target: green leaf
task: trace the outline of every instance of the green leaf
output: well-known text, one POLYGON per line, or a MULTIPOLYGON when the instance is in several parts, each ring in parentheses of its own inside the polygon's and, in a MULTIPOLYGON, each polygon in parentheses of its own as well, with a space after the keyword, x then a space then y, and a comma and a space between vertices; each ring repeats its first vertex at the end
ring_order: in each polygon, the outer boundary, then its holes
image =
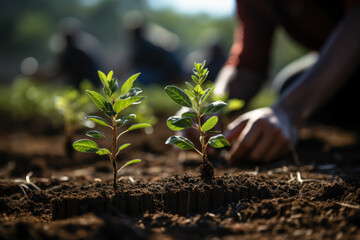
POLYGON ((219 111, 227 105, 226 103, 220 100, 217 101, 210 104, 206 107, 204 108, 202 112, 208 115, 211 114, 213 114, 219 111))
POLYGON ((125 116, 120 119, 116 120, 117 124, 117 128, 118 126, 119 128, 125 126, 125 125, 130 123, 134 121, 133 120, 137 117, 136 116, 135 114, 132 114, 125 116))
POLYGON ((170 144, 175 145, 180 148, 184 150, 195 149, 195 147, 193 143, 188 139, 182 136, 170 136, 165 143, 166 144, 170 144))
POLYGON ((184 91, 177 87, 172 85, 170 85, 165 87, 165 91, 172 100, 176 103, 182 106, 189 107, 191 108, 192 107, 192 103, 189 97, 184 91))
POLYGON ((198 70, 195 69, 197 68, 193 68, 193 71, 194 75, 198 76, 199 78, 200 74, 198 70))
POLYGON ((145 123, 136 123, 138 124, 134 124, 129 127, 126 131, 128 132, 138 129, 142 128, 151 127, 151 124, 145 123))
POLYGON ((141 73, 137 73, 133 75, 126 80, 126 82, 122 85, 121 90, 121 96, 123 96, 129 92, 132 87, 134 82, 138 77, 140 74, 141 73))
POLYGON ((212 137, 211 137, 208 142, 212 147, 217 148, 221 148, 226 146, 230 146, 230 144, 227 139, 226 139, 224 135, 220 134, 217 135, 212 137))
POLYGON ((100 110, 104 112, 108 111, 108 104, 112 105, 111 104, 106 102, 106 101, 103 97, 103 96, 94 91, 87 90, 86 92, 90 97, 95 104, 100 110))
POLYGON ((129 166, 129 165, 141 162, 141 160, 139 159, 136 159, 129 161, 122 166, 118 171, 117 173, 118 173, 127 166, 129 166))
POLYGON ((113 75, 113 71, 112 70, 108 73, 107 77, 106 77, 108 82, 110 82, 113 78, 112 79, 113 75))
POLYGON ((195 69, 196 69, 199 73, 201 69, 199 68, 201 68, 201 64, 199 63, 194 62, 195 69))
POLYGON ((188 82, 186 81, 185 83, 189 90, 193 91, 194 90, 194 86, 193 86, 188 82))
POLYGON ((105 148, 103 148, 99 149, 96 153, 96 154, 101 155, 105 155, 110 154, 110 151, 109 150, 105 148))
POLYGON ((88 131, 86 134, 87 136, 97 138, 101 138, 105 137, 104 133, 96 130, 90 130, 92 131, 88 131))
POLYGON ((175 125, 177 127, 184 128, 182 129, 187 128, 191 128, 193 125, 192 119, 187 117, 182 117, 172 122, 172 125, 175 125))
POLYGON ((185 89, 184 88, 185 93, 190 97, 193 99, 197 98, 196 97, 193 90, 185 89))
POLYGON ((205 59, 201 65, 200 70, 201 72, 204 68, 206 63, 206 61, 205 59))
POLYGON ((204 69, 203 71, 202 69, 202 75, 200 83, 200 85, 205 81, 209 73, 208 69, 204 69))
POLYGON ((192 80, 196 83, 199 84, 199 78, 196 76, 195 75, 191 75, 192 80))
POLYGON ((214 116, 210 118, 201 126, 201 128, 202 132, 206 132, 210 130, 216 125, 218 121, 218 117, 214 116))
POLYGON ((122 99, 125 99, 139 95, 141 92, 142 94, 142 90, 140 88, 134 87, 135 88, 131 88, 128 93, 123 96, 119 97, 122 99))
POLYGON ((193 118, 197 117, 197 113, 195 111, 191 110, 186 112, 185 112, 180 116, 182 117, 186 117, 193 118))
POLYGON ((105 114, 109 117, 111 118, 116 115, 116 113, 113 108, 113 106, 110 102, 106 102, 106 109, 105 114))
POLYGON ((111 118, 115 116, 116 114, 116 112, 112 109, 110 110, 109 110, 105 112, 106 116, 110 117, 111 118))
POLYGON ((98 151, 99 149, 98 145, 93 141, 91 140, 86 139, 82 139, 82 140, 75 141, 73 144, 73 148, 78 151, 81 152, 90 153, 94 153, 98 151))
POLYGON ((229 99, 228 105, 226 110, 230 112, 231 111, 236 111, 240 109, 244 106, 245 102, 243 100, 237 99, 231 99, 230 101, 229 99))
POLYGON ((86 119, 90 120, 100 125, 106 126, 110 126, 107 121, 103 118, 98 116, 87 116, 86 119))
POLYGON ((168 128, 174 131, 179 131, 183 129, 184 128, 178 127, 176 126, 172 124, 172 123, 180 118, 179 116, 172 116, 168 118, 166 123, 167 123, 168 128))
POLYGON ((194 92, 200 95, 201 96, 205 93, 202 89, 200 85, 197 85, 194 90, 194 92))
POLYGON ((105 87, 104 86, 103 91, 105 95, 105 96, 110 97, 111 96, 111 92, 109 88, 107 87, 105 87))
POLYGON ((98 74, 101 81, 104 87, 107 88, 108 86, 107 81, 107 77, 103 72, 99 71, 98 70, 98 74))
POLYGON ((176 116, 172 116, 167 119, 167 125, 169 128, 170 129, 174 131, 178 131, 183 129, 192 127, 192 122, 191 118, 186 117, 184 118, 176 116))
POLYGON ((130 143, 126 143, 126 144, 121 145, 118 150, 118 152, 119 152, 124 149, 131 145, 130 143))
POLYGON ((117 90, 118 88, 118 80, 116 78, 112 78, 109 82, 110 95, 114 94, 117 90))
POLYGON ((200 105, 201 104, 206 101, 213 91, 214 91, 215 87, 214 85, 212 88, 209 88, 205 90, 205 92, 200 101, 200 105))
POLYGON ((113 107, 115 112, 118 113, 125 109, 133 104, 135 104, 142 100, 145 97, 141 96, 137 96, 133 97, 125 99, 120 99, 116 101, 113 107))

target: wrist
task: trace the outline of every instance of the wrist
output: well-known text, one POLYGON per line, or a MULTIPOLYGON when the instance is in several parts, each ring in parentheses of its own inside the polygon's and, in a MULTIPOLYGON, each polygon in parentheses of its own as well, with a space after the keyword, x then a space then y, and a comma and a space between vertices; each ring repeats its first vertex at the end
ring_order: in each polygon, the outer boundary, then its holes
POLYGON ((278 120, 279 127, 283 130, 283 132, 287 138, 291 141, 292 144, 295 144, 298 138, 298 134, 300 126, 295 122, 294 122, 292 118, 293 116, 287 111, 280 106, 275 104, 271 108, 274 114, 278 120))
POLYGON ((255 95, 256 95, 265 79, 264 74, 246 69, 233 66, 224 66, 218 75, 215 84, 216 87, 214 91, 214 95, 220 95, 227 94, 229 98, 237 98, 243 100, 247 102, 255 95))

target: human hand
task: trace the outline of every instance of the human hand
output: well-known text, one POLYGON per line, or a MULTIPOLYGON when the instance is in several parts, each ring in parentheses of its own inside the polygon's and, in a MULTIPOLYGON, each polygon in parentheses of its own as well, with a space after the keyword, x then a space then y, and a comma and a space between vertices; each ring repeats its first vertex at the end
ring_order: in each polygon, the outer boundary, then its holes
POLYGON ((267 107, 254 110, 239 116, 239 117, 229 124, 227 129, 224 134, 230 142, 233 142, 232 147, 228 155, 227 160, 232 163, 237 162, 243 159, 249 160, 255 162, 269 162, 284 155, 292 150, 297 139, 298 131, 296 127, 291 122, 287 115, 282 109, 274 107, 267 107))

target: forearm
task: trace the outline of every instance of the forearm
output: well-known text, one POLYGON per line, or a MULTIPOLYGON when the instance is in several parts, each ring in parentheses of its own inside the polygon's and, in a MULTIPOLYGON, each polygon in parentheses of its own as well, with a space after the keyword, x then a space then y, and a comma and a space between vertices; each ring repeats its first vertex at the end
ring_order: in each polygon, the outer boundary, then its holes
POLYGON ((267 1, 237 1, 237 5, 238 21, 234 36, 234 42, 228 60, 226 64, 217 76, 216 83, 215 94, 221 94, 228 93, 230 98, 236 98, 243 99, 246 103, 257 93, 266 79, 268 71, 272 41, 275 28, 277 23, 274 16, 271 3, 267 1))
POLYGON ((358 8, 352 11, 339 25, 332 34, 325 45, 320 54, 318 62, 279 98, 273 107, 280 108, 287 112, 290 119, 296 126, 300 126, 309 118, 311 114, 334 95, 345 83, 354 72, 360 65, 360 9, 358 8))
POLYGON ((244 69, 239 69, 234 66, 229 66, 229 65, 222 68, 216 79, 215 83, 216 87, 214 91, 215 95, 222 95, 226 92, 229 96, 229 98, 236 98, 244 100, 247 103, 258 91, 261 87, 264 81, 265 77, 263 74, 248 70, 244 69))

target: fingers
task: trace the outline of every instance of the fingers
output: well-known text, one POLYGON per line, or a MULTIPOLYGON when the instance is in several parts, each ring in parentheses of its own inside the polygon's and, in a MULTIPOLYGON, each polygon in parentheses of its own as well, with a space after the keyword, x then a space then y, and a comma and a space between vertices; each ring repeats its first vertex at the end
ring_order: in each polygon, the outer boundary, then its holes
MULTIPOLYGON (((228 155, 228 161, 233 162, 234 162, 247 156, 251 151, 256 144, 258 140, 261 136, 262 132, 261 126, 256 127, 253 123, 248 123, 243 129, 236 141, 232 147, 228 155)), ((257 125, 261 125, 259 124, 254 124, 257 125)))
POLYGON ((237 125, 232 128, 228 128, 225 132, 224 130, 224 136, 229 140, 227 141, 232 142, 237 139, 245 127, 247 122, 247 119, 236 124, 237 125))
POLYGON ((273 128, 265 132, 251 152, 249 154, 249 160, 256 162, 270 162, 282 156, 286 153, 290 151, 290 141, 284 137, 281 131, 277 128, 273 128))
POLYGON ((250 149, 248 155, 248 159, 254 162, 258 162, 265 161, 264 157, 265 157, 267 152, 271 149, 272 145, 276 142, 274 134, 276 133, 272 132, 274 131, 268 130, 263 133, 263 134, 259 139, 252 149, 250 149))
POLYGON ((269 162, 289 152, 291 144, 289 140, 285 137, 279 128, 275 126, 264 120, 258 120, 252 123, 248 123, 241 133, 236 141, 233 145, 228 155, 228 160, 232 163, 237 162, 243 160, 248 160, 254 162, 269 162))

